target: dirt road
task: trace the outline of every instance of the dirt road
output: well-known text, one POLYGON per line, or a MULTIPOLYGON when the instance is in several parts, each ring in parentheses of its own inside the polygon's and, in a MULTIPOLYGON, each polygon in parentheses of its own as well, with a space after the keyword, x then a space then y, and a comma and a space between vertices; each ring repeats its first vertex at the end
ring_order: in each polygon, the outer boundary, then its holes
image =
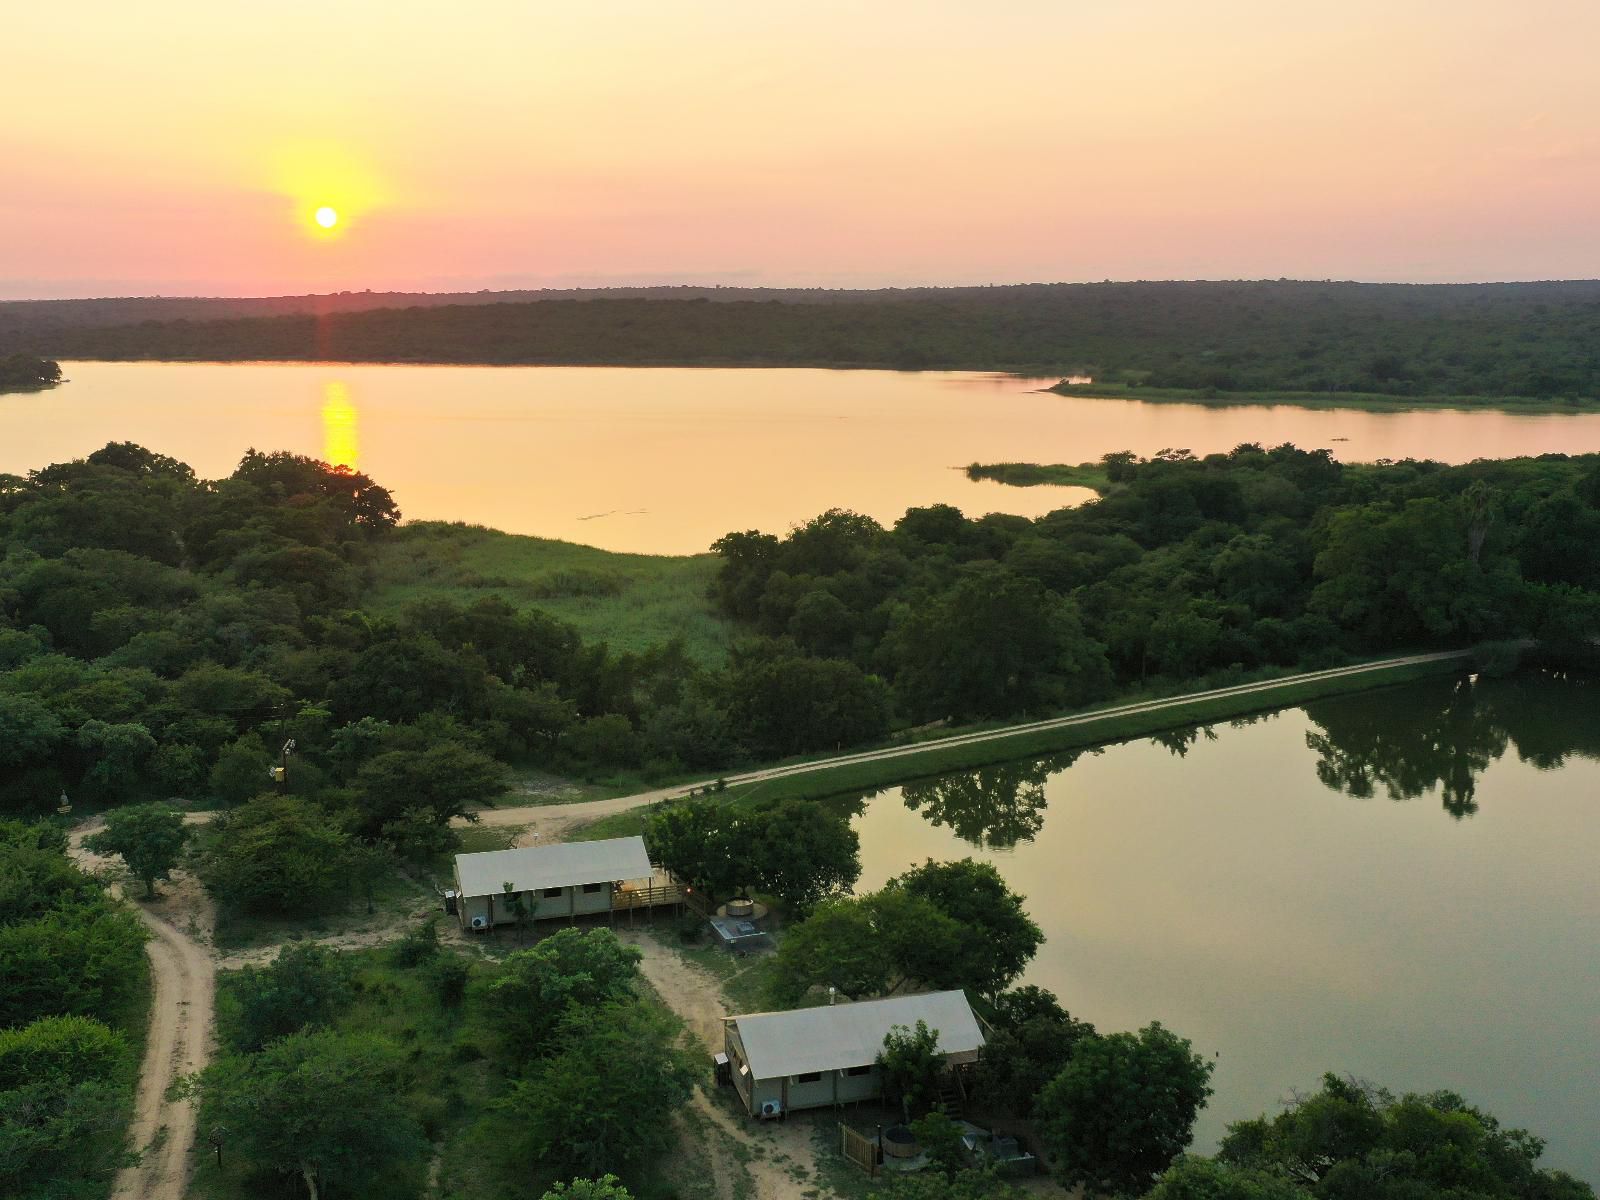
MULTIPOLYGON (((935 749, 995 742, 1023 734, 1086 725, 1107 718, 1156 713, 1211 699, 1230 699, 1268 692, 1287 685, 1336 680, 1403 666, 1458 660, 1467 657, 1470 651, 1447 651, 1391 659, 1307 673, 1101 709, 1088 712, 930 740, 908 745, 852 753, 725 776, 724 783, 734 786, 808 774, 847 765, 913 757, 935 749)), ((525 825, 543 841, 557 841, 574 826, 664 800, 678 798, 716 783, 713 779, 614 798, 554 805, 532 805, 487 809, 478 814, 479 823, 492 826, 525 825)))
MULTIPOLYGON (((215 974, 209 947, 213 925, 210 903, 196 879, 177 871, 154 901, 137 902, 132 905, 153 936, 146 947, 151 966, 153 990, 150 1021, 129 1133, 129 1145, 143 1155, 138 1163, 119 1172, 112 1190, 113 1200, 182 1200, 192 1168, 197 1122, 197 1108, 191 1100, 168 1100, 167 1091, 179 1076, 202 1070, 211 1061, 215 974)), ((86 870, 101 871, 116 865, 113 861, 88 852, 81 843, 103 823, 97 821, 75 830, 70 840, 70 854, 86 870)))
MULTIPOLYGON (((690 1103, 697 1115, 707 1121, 726 1140, 747 1148, 741 1158, 756 1200, 801 1200, 821 1194, 817 1181, 818 1167, 810 1122, 802 1119, 773 1124, 758 1124, 734 1112, 715 1095, 697 1089, 690 1103)), ((663 945, 646 931, 618 934, 642 950, 641 972, 662 999, 684 1022, 707 1056, 723 1050, 723 1017, 728 1014, 727 1000, 714 977, 663 945)), ((720 1156, 713 1154, 710 1159, 720 1195, 738 1194, 738 1185, 722 1177, 720 1156)))

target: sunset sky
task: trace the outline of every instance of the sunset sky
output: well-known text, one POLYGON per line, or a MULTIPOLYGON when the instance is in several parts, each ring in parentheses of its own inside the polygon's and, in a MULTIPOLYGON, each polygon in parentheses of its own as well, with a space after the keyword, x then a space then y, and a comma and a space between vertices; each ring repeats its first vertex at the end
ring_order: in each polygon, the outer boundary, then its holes
POLYGON ((1463 280, 1600 277, 1600 6, 1589 0, 1294 3, 1235 0, 994 0, 777 4, 656 0, 253 3, 14 2, 5 6, 6 60, 0 71, 0 298, 135 294, 263 294, 369 288, 461 289, 669 282, 854 286, 1123 278, 1266 277, 1463 280), (320 205, 337 209, 340 223, 323 232, 311 217, 320 205))

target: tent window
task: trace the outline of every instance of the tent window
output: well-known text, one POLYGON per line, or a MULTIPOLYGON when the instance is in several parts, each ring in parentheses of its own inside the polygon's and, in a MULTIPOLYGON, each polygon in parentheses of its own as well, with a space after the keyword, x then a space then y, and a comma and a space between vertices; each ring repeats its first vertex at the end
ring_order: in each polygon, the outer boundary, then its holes
POLYGON ((793 1077, 793 1082, 797 1084, 811 1083, 820 1081, 821 1077, 821 1072, 810 1072, 797 1075, 793 1077))
POLYGON ((857 1077, 869 1075, 873 1069, 871 1065, 849 1067, 842 1073, 848 1077, 857 1077))
POLYGON ((559 898, 563 893, 563 889, 559 887, 550 887, 542 890, 542 896, 549 898, 559 898))
POLYGON ((586 894, 592 894, 600 892, 604 888, 604 883, 585 883, 582 890, 586 894))

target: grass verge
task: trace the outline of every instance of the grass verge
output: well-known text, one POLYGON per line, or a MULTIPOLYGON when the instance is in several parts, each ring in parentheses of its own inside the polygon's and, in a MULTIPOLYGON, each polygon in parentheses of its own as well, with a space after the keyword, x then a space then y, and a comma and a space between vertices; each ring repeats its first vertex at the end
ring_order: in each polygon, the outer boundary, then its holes
POLYGON ((1091 489, 1102 495, 1110 490, 1110 480, 1103 465, 1098 463, 1069 464, 1005 463, 982 464, 974 462, 965 468, 966 477, 974 481, 988 479, 1012 486, 1026 487, 1044 485, 1081 487, 1091 489))
POLYGON ((519 608, 537 608, 575 626, 586 640, 606 641, 617 650, 641 651, 681 636, 688 653, 701 664, 718 665, 726 659, 732 627, 714 612, 705 595, 719 564, 715 555, 661 556, 615 553, 563 541, 510 534, 465 523, 415 522, 401 527, 378 547, 365 604, 379 613, 393 613, 418 600, 443 599, 465 604, 485 596, 498 596, 519 608))

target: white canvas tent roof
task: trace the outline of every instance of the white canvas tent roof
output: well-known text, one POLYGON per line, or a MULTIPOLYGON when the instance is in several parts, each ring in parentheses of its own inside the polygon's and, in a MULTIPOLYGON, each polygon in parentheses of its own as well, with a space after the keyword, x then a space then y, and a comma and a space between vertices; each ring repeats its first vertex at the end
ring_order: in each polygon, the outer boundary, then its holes
POLYGON ((469 897, 503 893, 507 881, 518 892, 545 888, 649 878, 653 869, 641 836, 587 842, 566 843, 457 855, 454 862, 463 895, 469 897))
POLYGON ((895 1025, 913 1027, 919 1019, 938 1032, 938 1048, 942 1054, 959 1059, 972 1057, 985 1040, 963 991, 956 990, 788 1011, 744 1015, 728 1018, 736 1025, 750 1071, 760 1079, 871 1065, 883 1049, 884 1038, 895 1025))

